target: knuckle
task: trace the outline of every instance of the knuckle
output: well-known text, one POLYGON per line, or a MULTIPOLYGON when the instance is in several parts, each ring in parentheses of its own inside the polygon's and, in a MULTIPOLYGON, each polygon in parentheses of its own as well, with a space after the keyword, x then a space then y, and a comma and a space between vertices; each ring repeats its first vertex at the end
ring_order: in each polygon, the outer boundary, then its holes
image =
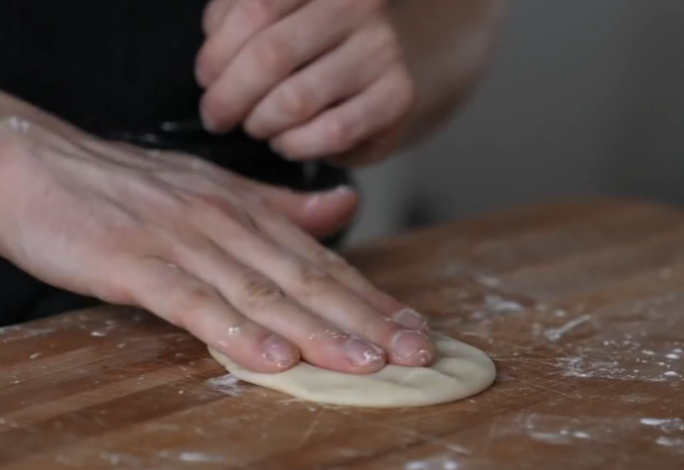
POLYGON ((247 271, 244 276, 244 283, 241 288, 240 299, 240 304, 247 307, 256 308, 265 307, 271 305, 284 299, 285 295, 281 288, 273 282, 265 277, 253 271, 247 271))
POLYGON ((219 216, 235 220, 241 220, 242 215, 242 211, 232 202, 223 197, 215 195, 190 192, 184 195, 184 199, 188 206, 191 213, 195 213, 200 215, 219 216))
POLYGON ((305 119, 311 116, 314 111, 316 102, 312 88, 297 81, 285 85, 281 93, 281 101, 283 109, 288 116, 299 119, 305 119))
POLYGON ((139 287, 131 284, 122 280, 112 279, 108 279, 99 283, 91 288, 89 294, 93 297, 108 303, 122 305, 138 305, 139 287))
POLYGON ((334 283, 333 278, 316 265, 306 262, 299 262, 296 267, 294 276, 297 295, 302 296, 309 296, 317 292, 330 290, 334 283))
POLYGON ((268 25, 277 19, 278 11, 278 6, 275 0, 243 0, 239 5, 242 17, 253 28, 262 28, 268 25))
POLYGON ((219 302, 219 295, 213 287, 198 281, 187 281, 176 287, 177 300, 174 302, 175 307, 171 312, 171 318, 168 319, 181 326, 187 328, 205 312, 213 308, 219 302))
POLYGON ((311 256, 315 265, 320 266, 325 272, 352 272, 353 270, 346 260, 336 253, 321 246, 312 249, 311 256))
POLYGON ((242 210, 240 213, 240 220, 243 226, 250 232, 254 234, 262 234, 263 232, 256 218, 252 216, 249 212, 242 210))
POLYGON ((289 41, 276 34, 271 34, 265 37, 254 45, 254 54, 257 65, 264 73, 271 75, 280 75, 290 69, 293 59, 293 53, 289 41))
POLYGON ((223 8, 222 4, 226 0, 212 0, 206 7, 203 13, 202 20, 202 24, 203 30, 206 35, 211 35, 215 30, 219 19, 218 17, 223 8))
POLYGON ((347 120, 339 116, 331 118, 326 128, 325 133, 326 140, 332 152, 339 153, 349 150, 355 145, 355 134, 353 125, 347 120))

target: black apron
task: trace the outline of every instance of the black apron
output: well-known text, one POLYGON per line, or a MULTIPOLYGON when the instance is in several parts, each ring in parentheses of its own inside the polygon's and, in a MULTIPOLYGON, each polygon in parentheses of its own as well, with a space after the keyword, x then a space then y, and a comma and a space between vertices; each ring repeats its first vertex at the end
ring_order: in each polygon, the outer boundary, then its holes
MULTIPOLYGON (((239 130, 222 136, 208 134, 199 128, 198 105, 202 92, 194 80, 194 59, 204 39, 201 29, 201 19, 207 0, 118 0, 107 2, 88 0, 0 0, 0 90, 20 98, 52 113, 102 138, 129 142, 142 147, 180 151, 200 156, 241 175, 263 182, 304 191, 322 190, 351 183, 346 172, 325 164, 318 164, 314 174, 303 164, 287 161, 275 154, 266 143, 253 140, 239 130)), ((30 320, 96 304, 96 300, 80 296, 48 286, 0 258, 0 326, 30 320)), ((323 242, 334 247, 342 234, 323 242)))

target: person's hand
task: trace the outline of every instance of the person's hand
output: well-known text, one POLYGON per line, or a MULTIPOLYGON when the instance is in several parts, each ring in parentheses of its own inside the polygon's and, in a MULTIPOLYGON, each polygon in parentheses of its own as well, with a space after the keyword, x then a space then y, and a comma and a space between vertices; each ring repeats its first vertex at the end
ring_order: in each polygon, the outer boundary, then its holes
POLYGON ((317 231, 329 231, 355 211, 356 194, 342 189, 309 197, 253 183, 189 155, 151 154, 129 146, 109 144, 88 137, 64 125, 54 126, 50 119, 32 123, 0 118, 0 254, 36 277, 55 286, 113 303, 142 307, 187 330, 212 347, 254 371, 279 372, 295 365, 301 358, 318 366, 351 373, 371 373, 389 363, 418 366, 429 363, 434 353, 424 319, 398 301, 373 287, 363 276, 297 226, 315 226, 317 231))
POLYGON ((197 79, 207 89, 200 105, 206 128, 216 132, 223 132, 241 124, 254 138, 270 140, 273 147, 288 158, 301 160, 332 156, 340 163, 359 165, 380 159, 390 152, 407 118, 414 99, 414 85, 403 58, 402 49, 383 0, 213 0, 206 10, 204 24, 207 39, 197 58, 197 79))

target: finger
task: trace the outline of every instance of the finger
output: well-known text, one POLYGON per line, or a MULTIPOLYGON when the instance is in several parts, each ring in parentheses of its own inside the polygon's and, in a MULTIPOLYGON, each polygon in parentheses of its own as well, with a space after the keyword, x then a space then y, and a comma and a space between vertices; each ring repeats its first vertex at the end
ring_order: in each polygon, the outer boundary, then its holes
POLYGON ((272 140, 272 146, 290 158, 303 160, 338 154, 352 150, 369 138, 384 131, 403 118, 412 105, 414 97, 413 85, 403 65, 397 65, 374 84, 362 93, 342 104, 323 113, 312 121, 298 128, 287 131, 272 140))
MULTIPOLYGON (((235 198, 236 191, 245 203, 255 205, 264 203, 274 209, 273 213, 286 218, 307 232, 317 237, 324 237, 336 234, 351 223, 358 210, 360 196, 351 188, 344 186, 326 191, 312 192, 296 192, 290 189, 261 183, 234 174, 230 174, 209 162, 179 154, 165 152, 162 159, 170 158, 187 172, 164 173, 164 180, 176 186, 184 188, 192 192, 201 192, 221 200, 235 198)), ((151 166, 154 169, 154 158, 149 158, 151 166)))
POLYGON ((239 0, 212 0, 206 8, 205 7, 202 23, 204 32, 206 36, 211 36, 218 30, 226 15, 230 10, 239 0))
POLYGON ((325 109, 357 94, 380 78, 383 72, 395 62, 401 54, 401 48, 395 34, 385 21, 377 21, 353 36, 339 47, 319 59, 295 74, 279 85, 260 102, 249 116, 244 127, 253 137, 261 139, 269 138, 305 123, 325 109))
POLYGON ((359 205, 359 196, 354 190, 346 186, 341 186, 331 191, 309 194, 296 193, 280 188, 264 186, 260 193, 269 205, 285 214, 290 221, 300 229, 319 239, 336 234, 350 225, 358 211, 359 205))
MULTIPOLYGON (((221 21, 217 24, 212 22, 210 26, 213 32, 203 46, 198 54, 196 74, 198 81, 202 86, 207 87, 217 79, 226 67, 249 40, 262 31, 310 0, 232 0, 229 5, 216 5, 214 9, 225 8, 225 10, 216 13, 222 14, 221 21)), ((209 26, 209 14, 205 23, 209 26)))
MULTIPOLYGON (((349 373, 364 374, 375 372, 385 366, 385 356, 382 350, 376 346, 346 333, 311 313, 285 294, 279 286, 265 276, 254 270, 246 267, 229 256, 216 244, 207 239, 201 246, 197 244, 189 249, 186 245, 180 246, 176 253, 180 262, 202 279, 215 286, 221 293, 243 316, 285 338, 298 347, 303 358, 309 363, 325 368, 349 373)), ((239 226, 238 231, 244 234, 249 228, 239 226)), ((252 236, 259 237, 260 233, 253 233, 252 236)))
POLYGON ((223 353, 250 370, 270 373, 281 372, 295 365, 299 360, 299 352, 295 347, 282 337, 248 320, 239 314, 213 287, 190 274, 176 265, 157 258, 148 258, 136 263, 125 276, 131 291, 131 296, 137 305, 154 313, 174 324, 186 329, 209 346, 223 353))
POLYGON ((299 256, 273 244, 262 237, 256 235, 261 230, 254 218, 250 223, 256 228, 250 231, 235 230, 235 225, 228 223, 226 218, 214 217, 197 222, 223 250, 249 268, 258 271, 267 267, 267 272, 261 272, 283 289, 285 293, 309 311, 342 330, 378 345, 388 353, 390 361, 396 364, 417 366, 428 364, 432 359, 435 350, 426 335, 420 332, 407 329, 383 315, 362 299, 319 268, 299 256))
POLYGON ((267 236, 278 240, 279 244, 302 257, 312 264, 320 268, 364 300, 379 312, 387 317, 408 328, 420 331, 428 335, 430 331, 426 318, 410 307, 377 288, 364 276, 350 265, 339 255, 325 248, 312 237, 290 225, 276 219, 266 218, 259 218, 257 223, 267 236))
POLYGON ((239 52, 209 89, 202 99, 201 109, 205 124, 208 129, 217 132, 226 131, 245 119, 249 112, 269 92, 293 72, 318 56, 340 44, 351 34, 351 30, 370 6, 363 2, 353 2, 359 7, 349 8, 349 0, 321 0, 311 2, 258 35, 239 52))
POLYGON ((335 155, 328 160, 340 166, 346 167, 357 168, 370 165, 386 159, 401 143, 402 135, 408 122, 407 115, 402 121, 393 125, 388 129, 368 140, 350 151, 335 155))

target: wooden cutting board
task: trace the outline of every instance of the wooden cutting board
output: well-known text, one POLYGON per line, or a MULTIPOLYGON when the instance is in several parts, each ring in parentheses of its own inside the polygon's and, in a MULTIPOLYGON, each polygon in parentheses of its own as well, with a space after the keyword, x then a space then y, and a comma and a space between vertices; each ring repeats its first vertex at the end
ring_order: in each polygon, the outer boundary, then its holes
POLYGON ((234 380, 209 358, 204 347, 188 335, 142 312, 108 307, 72 313, 44 321, 0 330, 0 468, 4 470, 107 469, 183 470, 190 469, 311 470, 350 470, 683 469, 684 461, 684 214, 678 210, 637 202, 606 200, 576 200, 533 206, 437 228, 350 252, 348 257, 382 287, 429 315, 435 328, 487 351, 496 361, 500 374, 494 387, 479 396, 456 403, 419 409, 367 410, 316 405, 234 380))

